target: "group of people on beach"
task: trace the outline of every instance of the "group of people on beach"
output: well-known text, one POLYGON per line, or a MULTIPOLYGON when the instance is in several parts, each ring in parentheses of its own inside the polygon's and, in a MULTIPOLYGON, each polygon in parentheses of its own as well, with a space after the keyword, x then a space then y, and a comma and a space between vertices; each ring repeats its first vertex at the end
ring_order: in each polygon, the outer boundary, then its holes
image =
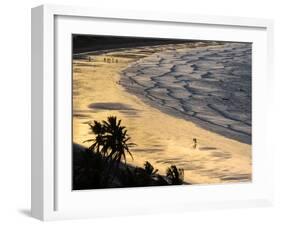
MULTIPOLYGON (((104 61, 106 63, 118 63, 118 59, 114 59, 113 57, 109 58, 106 58, 105 56, 104 61)), ((90 62, 94 60, 93 58, 89 56, 88 59, 89 63, 90 62)))
POLYGON ((118 59, 114 59, 113 57, 111 58, 104 58, 104 62, 109 63, 118 63, 118 59))

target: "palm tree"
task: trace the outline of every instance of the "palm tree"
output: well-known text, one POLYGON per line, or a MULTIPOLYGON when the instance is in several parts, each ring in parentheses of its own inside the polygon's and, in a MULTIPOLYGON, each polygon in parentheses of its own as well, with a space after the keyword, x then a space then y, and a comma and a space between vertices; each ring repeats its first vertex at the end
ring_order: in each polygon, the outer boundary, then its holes
POLYGON ((158 171, 158 169, 154 169, 154 168, 151 164, 150 162, 146 161, 144 165, 144 170, 146 173, 147 174, 150 176, 155 176, 158 171))
POLYGON ((101 123, 94 121, 94 125, 90 125, 92 132, 97 136, 93 139, 88 140, 84 142, 93 142, 89 149, 93 150, 95 152, 99 152, 114 164, 119 165, 122 159, 126 162, 126 154, 129 154, 133 160, 133 157, 131 153, 128 148, 136 144, 129 142, 131 138, 127 133, 126 127, 121 126, 121 120, 117 121, 116 117, 111 116, 106 119, 108 120, 101 123))
POLYGON ((83 142, 93 142, 93 143, 89 148, 89 150, 94 151, 92 152, 100 153, 100 149, 103 144, 103 136, 104 132, 105 132, 102 124, 96 121, 94 121, 94 124, 89 124, 90 127, 93 133, 97 135, 96 136, 94 139, 90 139, 83 142))
POLYGON ((126 162, 126 154, 128 153, 131 157, 133 160, 133 157, 128 148, 134 145, 134 143, 129 143, 130 137, 127 133, 127 131, 125 127, 121 125, 121 120, 118 120, 118 123, 116 117, 112 116, 108 117, 107 121, 103 121, 103 124, 105 132, 102 151, 108 153, 108 158, 112 160, 117 163, 118 166, 122 159, 126 162))
POLYGON ((167 169, 166 175, 169 180, 170 180, 172 185, 179 185, 183 184, 184 176, 184 170, 180 168, 179 170, 175 165, 173 165, 167 169))

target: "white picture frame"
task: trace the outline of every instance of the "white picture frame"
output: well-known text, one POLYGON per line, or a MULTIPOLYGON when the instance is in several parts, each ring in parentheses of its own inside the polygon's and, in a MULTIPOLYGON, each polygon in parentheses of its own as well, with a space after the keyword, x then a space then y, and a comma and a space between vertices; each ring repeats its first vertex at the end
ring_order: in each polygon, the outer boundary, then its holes
MULTIPOLYGON (((181 211, 203 209, 265 206, 273 204, 273 179, 267 175, 272 175, 273 154, 267 143, 266 119, 271 116, 268 111, 270 104, 266 102, 266 97, 271 95, 273 59, 273 21, 264 19, 214 16, 189 15, 165 12, 161 13, 129 11, 117 11, 113 9, 104 9, 49 5, 44 5, 32 9, 32 171, 32 191, 31 212, 33 217, 43 220, 50 220, 93 217, 181 211), (79 192, 72 192, 68 179, 64 179, 63 174, 67 178, 71 171, 67 147, 56 138, 62 133, 69 134, 71 127, 68 116, 63 119, 64 114, 68 115, 71 104, 69 93, 69 84, 71 73, 69 66, 71 62, 69 40, 64 40, 73 32, 88 33, 87 22, 95 30, 100 34, 120 35, 125 32, 126 26, 139 26, 139 29, 130 29, 131 35, 137 35, 144 30, 148 30, 147 36, 157 36, 151 26, 167 27, 172 28, 177 26, 194 28, 194 35, 185 38, 203 39, 252 41, 254 45, 253 58, 253 126, 253 183, 244 184, 185 186, 110 189, 79 192), (102 30, 100 24, 104 21, 108 22, 109 30, 102 30), (114 29, 114 23, 120 24, 120 29, 114 29), (64 153, 66 161, 62 162, 64 153), (173 192, 173 198, 168 197, 173 192), (63 112, 61 105, 65 107, 63 112), (204 30, 209 29, 205 34, 204 30), (66 50, 63 54, 61 50, 66 50)), ((168 30, 167 37, 172 37, 168 30)), ((186 35, 178 33, 182 38, 186 35)), ((162 32, 161 37, 166 35, 162 32)), ((69 139, 67 134, 65 139, 69 139)))

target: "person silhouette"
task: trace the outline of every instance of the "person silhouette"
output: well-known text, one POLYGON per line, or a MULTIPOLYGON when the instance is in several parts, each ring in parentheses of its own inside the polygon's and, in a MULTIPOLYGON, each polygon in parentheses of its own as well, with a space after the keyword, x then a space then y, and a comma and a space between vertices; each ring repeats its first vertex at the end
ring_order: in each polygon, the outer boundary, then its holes
POLYGON ((196 149, 197 147, 197 139, 195 138, 193 138, 193 149, 196 149))

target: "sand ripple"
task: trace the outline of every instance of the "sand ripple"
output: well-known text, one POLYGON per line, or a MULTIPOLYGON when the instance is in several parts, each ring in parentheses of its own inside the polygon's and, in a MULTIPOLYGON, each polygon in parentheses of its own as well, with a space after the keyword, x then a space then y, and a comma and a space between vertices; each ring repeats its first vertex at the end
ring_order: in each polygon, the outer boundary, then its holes
POLYGON ((195 48, 169 49, 160 53, 156 53, 141 59, 132 64, 122 72, 121 83, 127 90, 141 98, 146 102, 158 108, 166 113, 192 121, 204 128, 218 133, 230 138, 249 144, 251 143, 251 44, 247 43, 227 43, 219 46, 208 46, 195 48))

